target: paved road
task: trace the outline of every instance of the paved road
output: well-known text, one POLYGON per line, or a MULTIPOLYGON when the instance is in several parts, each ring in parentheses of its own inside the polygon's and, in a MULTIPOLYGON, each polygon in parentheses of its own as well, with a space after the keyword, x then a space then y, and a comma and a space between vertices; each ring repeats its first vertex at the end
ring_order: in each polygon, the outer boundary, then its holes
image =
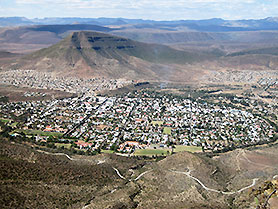
POLYGON ((76 124, 73 128, 68 130, 63 136, 64 137, 68 136, 78 128, 84 124, 89 119, 93 113, 93 112, 97 110, 106 103, 108 99, 105 99, 104 101, 95 108, 88 114, 87 115, 80 123, 76 124))

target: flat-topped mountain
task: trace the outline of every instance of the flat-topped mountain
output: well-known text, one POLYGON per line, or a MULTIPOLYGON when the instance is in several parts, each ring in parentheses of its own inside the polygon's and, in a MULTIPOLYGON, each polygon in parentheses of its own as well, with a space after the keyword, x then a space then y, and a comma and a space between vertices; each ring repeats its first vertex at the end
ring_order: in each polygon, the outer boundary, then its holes
POLYGON ((30 53, 36 51, 40 49, 45 48, 57 43, 69 35, 73 32, 80 31, 84 31, 84 30, 88 31, 109 32, 115 30, 110 28, 96 25, 80 24, 75 24, 71 25, 40 25, 30 26, 14 27, 0 28, 0 51, 6 51, 16 53, 30 53))
POLYGON ((75 32, 60 42, 48 48, 37 51, 20 59, 12 65, 7 66, 7 68, 14 69, 26 69, 57 72, 58 74, 71 75, 83 77, 93 77, 100 76, 116 78, 139 79, 149 79, 154 80, 167 78, 174 81, 178 77, 184 79, 188 79, 181 67, 187 64, 216 57, 216 55, 210 55, 203 53, 193 53, 174 49, 167 46, 154 44, 148 44, 139 42, 124 38, 96 32, 75 32))
POLYGON ((231 69, 236 70, 277 70, 277 47, 265 48, 260 48, 249 50, 244 50, 239 52, 226 55, 221 50, 213 49, 206 51, 194 50, 194 48, 186 48, 182 51, 165 45, 145 43, 136 41, 126 38, 103 33, 88 31, 82 31, 72 33, 60 42, 56 44, 19 58, 15 56, 7 58, 1 61, 1 68, 5 70, 14 69, 23 69, 42 71, 53 72, 60 76, 85 77, 101 77, 117 79, 121 78, 131 80, 165 81, 170 82, 193 82, 204 81, 203 77, 215 70, 226 71, 231 69))

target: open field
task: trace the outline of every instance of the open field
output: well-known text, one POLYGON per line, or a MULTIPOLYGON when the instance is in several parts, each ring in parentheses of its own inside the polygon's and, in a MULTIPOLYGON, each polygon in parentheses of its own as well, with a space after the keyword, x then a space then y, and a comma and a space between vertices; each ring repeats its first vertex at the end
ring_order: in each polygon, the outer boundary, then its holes
POLYGON ((11 127, 16 127, 18 123, 19 122, 15 122, 11 124, 11 127))
POLYGON ((26 134, 27 135, 33 135, 48 136, 54 136, 58 137, 63 135, 63 133, 55 132, 45 132, 38 130, 32 130, 28 129, 28 130, 17 129, 13 132, 22 132, 26 134))
POLYGON ((193 146, 177 145, 176 145, 174 149, 174 152, 180 152, 185 151, 194 153, 195 152, 201 152, 202 150, 202 148, 201 147, 193 146))
MULTIPOLYGON (((164 156, 172 154, 171 153, 171 149, 136 149, 134 155, 137 156, 150 156, 157 155, 161 156, 164 155, 164 156)), ((192 146, 176 145, 174 149, 174 152, 181 152, 185 151, 193 153, 198 152, 202 152, 202 148, 200 147, 192 146)))
POLYGON ((63 146, 64 148, 69 149, 70 149, 71 145, 72 144, 66 143, 68 144, 62 143, 55 143, 55 146, 59 148, 63 146))
POLYGON ((4 123, 7 123, 11 121, 10 119, 6 119, 0 118, 0 121, 4 123))
POLYGON ((152 121, 151 124, 153 125, 157 125, 161 126, 163 123, 163 121, 152 121))
POLYGON ((101 150, 101 153, 112 154, 115 152, 112 150, 101 150))
POLYGON ((163 130, 163 134, 166 134, 171 135, 171 128, 169 127, 165 127, 163 130))
POLYGON ((143 149, 139 150, 139 149, 135 151, 134 155, 137 156, 148 156, 159 155, 159 156, 163 155, 165 156, 170 154, 171 152, 171 150, 169 149, 143 149))

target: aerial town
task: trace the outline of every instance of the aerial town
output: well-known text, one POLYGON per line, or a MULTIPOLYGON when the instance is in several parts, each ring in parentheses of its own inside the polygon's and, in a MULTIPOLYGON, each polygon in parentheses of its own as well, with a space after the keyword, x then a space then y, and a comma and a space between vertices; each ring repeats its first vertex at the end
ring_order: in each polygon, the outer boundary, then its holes
POLYGON ((131 83, 131 81, 115 79, 110 80, 102 78, 95 78, 87 79, 83 78, 73 77, 66 76, 66 77, 46 72, 39 72, 31 70, 11 70, 7 72, 0 72, 1 78, 0 84, 6 84, 15 86, 35 88, 36 89, 49 89, 63 91, 71 93, 82 94, 87 93, 85 94, 91 95, 98 91, 116 89, 131 83))
POLYGON ((0 0, 0 199, 0 209, 44 208, 51 209, 79 208, 86 209, 220 209, 278 209, 278 7, 277 0, 250 0, 246 1, 214 0, 155 0, 141 1, 105 0, 0 0))
POLYGON ((173 97, 158 95, 153 91, 140 90, 129 93, 123 96, 114 97, 110 96, 99 96, 84 94, 78 97, 54 100, 13 102, 0 105, 1 113, 1 119, 14 125, 9 135, 16 136, 22 134, 32 137, 38 142, 58 142, 54 145, 83 150, 97 151, 98 150, 110 150, 120 153, 134 154, 136 150, 151 149, 171 149, 176 146, 189 146, 198 147, 204 151, 218 151, 261 142, 267 142, 274 136, 275 128, 266 119, 241 108, 195 101, 188 98, 173 97), (19 117, 23 118, 21 122, 12 121, 14 117, 19 117))

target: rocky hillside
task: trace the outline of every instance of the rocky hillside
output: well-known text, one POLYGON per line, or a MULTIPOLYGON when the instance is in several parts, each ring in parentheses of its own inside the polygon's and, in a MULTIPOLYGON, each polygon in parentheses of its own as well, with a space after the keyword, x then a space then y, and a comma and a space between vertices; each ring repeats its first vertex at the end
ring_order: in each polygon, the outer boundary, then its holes
POLYGON ((0 146, 0 190, 1 194, 0 201, 0 207, 3 208, 81 208, 96 197, 107 193, 115 187, 122 186, 123 182, 118 177, 112 166, 118 167, 123 174, 129 169, 142 163, 142 161, 133 159, 127 160, 127 158, 111 155, 100 155, 86 158, 84 155, 81 160, 78 156, 75 160, 71 161, 65 156, 56 156, 46 152, 40 152, 30 147, 26 144, 17 144, 9 142, 1 137, 0 146), (99 164, 97 162, 106 162, 99 164))
MULTIPOLYGON (((268 195, 276 188, 277 168, 277 144, 263 146, 246 150, 240 149, 214 156, 198 153, 180 152, 167 157, 157 162, 150 159, 138 159, 134 157, 124 157, 111 154, 102 154, 93 156, 56 154, 47 149, 43 151, 27 143, 17 141, 11 142, 1 138, 0 145, 0 189, 1 193, 0 202, 1 208, 37 208, 42 206, 46 208, 81 208, 85 206, 89 209, 116 208, 135 208, 139 209, 150 208, 217 208, 221 209, 236 208, 254 208, 258 205, 263 205, 267 200, 268 195)), ((275 208, 277 198, 275 193, 269 201, 270 205, 275 208)))

